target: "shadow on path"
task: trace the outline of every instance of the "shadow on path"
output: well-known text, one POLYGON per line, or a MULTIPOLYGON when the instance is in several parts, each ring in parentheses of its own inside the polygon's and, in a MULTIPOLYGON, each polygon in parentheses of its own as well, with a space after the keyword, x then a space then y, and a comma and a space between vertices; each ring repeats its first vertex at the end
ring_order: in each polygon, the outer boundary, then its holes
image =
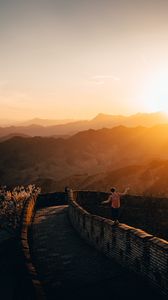
POLYGON ((106 257, 87 244, 79 237, 70 224, 67 215, 67 206, 55 206, 42 209, 36 212, 32 230, 32 237, 31 248, 33 259, 42 282, 48 299, 65 299, 69 298, 78 299, 101 299, 105 298, 118 300, 122 299, 145 299, 160 300, 165 298, 160 295, 157 290, 153 289, 151 286, 136 275, 123 268, 114 261, 106 257))

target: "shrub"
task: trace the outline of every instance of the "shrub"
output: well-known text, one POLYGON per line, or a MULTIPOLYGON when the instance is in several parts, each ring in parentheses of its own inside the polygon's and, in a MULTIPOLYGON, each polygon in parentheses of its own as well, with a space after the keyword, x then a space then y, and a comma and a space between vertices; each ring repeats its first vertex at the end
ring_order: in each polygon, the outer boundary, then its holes
POLYGON ((0 228, 2 228, 8 231, 13 232, 19 228, 20 221, 21 215, 25 201, 32 195, 40 193, 41 189, 33 184, 31 185, 26 186, 28 187, 21 186, 17 186, 10 190, 8 190, 6 186, 0 186, 0 228))

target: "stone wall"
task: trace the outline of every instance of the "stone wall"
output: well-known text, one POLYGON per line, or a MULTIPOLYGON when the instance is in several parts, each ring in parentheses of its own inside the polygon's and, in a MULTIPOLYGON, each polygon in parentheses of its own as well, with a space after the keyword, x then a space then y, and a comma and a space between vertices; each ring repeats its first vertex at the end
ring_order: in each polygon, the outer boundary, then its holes
POLYGON ((29 239, 29 230, 34 214, 35 210, 35 206, 37 198, 37 196, 33 196, 26 200, 26 202, 23 211, 22 219, 21 236, 21 244, 23 255, 23 263, 25 267, 26 273, 26 284, 27 284, 25 292, 25 298, 28 299, 37 299, 41 300, 45 299, 45 296, 37 273, 34 265, 33 264, 30 251, 28 237, 29 239))
POLYGON ((78 204, 76 200, 81 203, 87 199, 88 192, 72 192, 72 190, 68 193, 69 205, 69 217, 73 226, 85 240, 107 256, 116 260, 121 264, 143 276, 160 289, 164 294, 168 295, 168 242, 164 240, 155 237, 141 230, 124 224, 114 225, 113 221, 90 213, 85 210, 78 204))
MULTIPOLYGON (((140 196, 128 195, 124 195, 121 200, 121 210, 120 219, 121 223, 125 223, 137 228, 139 228, 148 232, 151 234, 167 240, 168 240, 168 217, 167 219, 168 213, 168 198, 144 197, 140 196)), ((92 214, 95 214, 106 218, 110 218, 110 207, 107 205, 101 205, 101 202, 108 198, 108 193, 100 192, 84 191, 80 191, 80 197, 78 197, 77 202, 85 209, 92 214)))
POLYGON ((41 194, 38 196, 38 198, 36 202, 36 209, 39 209, 45 207, 57 205, 65 205, 67 204, 67 200, 66 193, 62 192, 57 192, 53 193, 41 194))

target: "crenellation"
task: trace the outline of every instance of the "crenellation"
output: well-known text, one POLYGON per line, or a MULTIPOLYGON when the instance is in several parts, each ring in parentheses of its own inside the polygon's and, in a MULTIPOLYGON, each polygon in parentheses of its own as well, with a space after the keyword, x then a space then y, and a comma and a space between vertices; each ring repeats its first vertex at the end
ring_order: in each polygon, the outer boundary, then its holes
MULTIPOLYGON (((86 192, 82 191, 80 192, 75 192, 75 200, 71 191, 71 197, 69 197, 69 217, 74 227, 80 234, 84 238, 91 244, 95 246, 98 250, 103 252, 107 256, 116 259, 117 262, 125 266, 129 269, 139 274, 145 278, 147 278, 164 293, 168 295, 168 242, 162 239, 160 239, 142 230, 124 224, 114 225, 114 221, 86 212, 87 202, 87 196, 91 200, 95 199, 93 192, 86 192), (83 209, 80 205, 85 202, 85 209, 83 209)), ((96 199, 101 196, 100 193, 95 192, 96 199)))

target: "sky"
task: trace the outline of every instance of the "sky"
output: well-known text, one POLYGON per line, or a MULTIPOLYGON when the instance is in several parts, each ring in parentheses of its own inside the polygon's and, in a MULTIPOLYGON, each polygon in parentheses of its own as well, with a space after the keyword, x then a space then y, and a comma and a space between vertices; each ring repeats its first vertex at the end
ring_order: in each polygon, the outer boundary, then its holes
POLYGON ((16 119, 21 120, 35 117, 55 119, 69 118, 80 119, 89 119, 100 113, 129 115, 139 112, 150 112, 161 111, 168 112, 168 0, 162 0, 28 0, 0 0, 0 119, 16 119))

